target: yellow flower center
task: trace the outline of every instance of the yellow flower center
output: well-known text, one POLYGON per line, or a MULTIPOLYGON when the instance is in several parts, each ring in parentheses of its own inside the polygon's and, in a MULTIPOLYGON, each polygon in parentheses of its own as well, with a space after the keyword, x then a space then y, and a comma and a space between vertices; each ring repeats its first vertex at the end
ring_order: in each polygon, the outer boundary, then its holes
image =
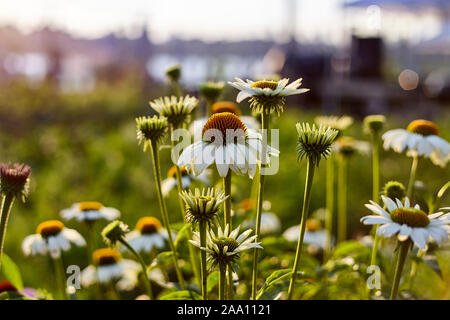
POLYGON ((238 135, 245 133, 247 129, 243 122, 239 118, 239 117, 229 112, 220 113, 214 114, 210 117, 204 126, 202 131, 202 135, 205 140, 213 142, 217 133, 213 131, 217 130, 221 132, 223 144, 225 144, 230 137, 227 137, 227 131, 231 130, 234 138, 238 138, 237 134, 238 135))
POLYGON ((412 208, 399 208, 392 211, 390 215, 391 215, 391 219, 395 222, 399 224, 405 224, 411 227, 415 227, 419 228, 422 227, 426 227, 430 222, 430 221, 426 213, 421 210, 412 208))
POLYGON ((239 243, 234 239, 226 237, 219 237, 212 240, 217 245, 220 250, 222 252, 226 245, 228 247, 227 252, 230 252, 236 249, 239 245, 239 243))
POLYGON ((140 218, 136 225, 136 229, 142 234, 151 234, 156 232, 160 230, 161 228, 161 223, 157 218, 153 217, 144 217, 140 218))
POLYGON ((95 201, 85 201, 87 202, 83 202, 79 203, 79 208, 82 212, 83 211, 100 210, 103 206, 103 204, 99 202, 95 201))
POLYGON ((246 211, 248 211, 252 210, 255 206, 255 200, 253 199, 248 198, 243 200, 242 200, 240 204, 242 208, 246 211))
POLYGON ((109 248, 100 248, 102 249, 98 249, 93 252, 93 260, 96 265, 105 265, 117 263, 119 261, 120 261, 121 257, 120 253, 115 249, 109 248))
POLYGON ((41 235, 42 237, 47 238, 47 237, 56 235, 62 231, 64 227, 64 225, 61 221, 55 220, 51 220, 40 223, 37 228, 37 233, 41 235))
POLYGON ((306 228, 309 232, 310 231, 314 232, 322 229, 322 225, 320 221, 316 219, 307 219, 306 224, 306 228))
POLYGON ((234 102, 228 101, 220 101, 213 104, 212 109, 213 114, 217 113, 221 113, 226 112, 232 113, 238 116, 241 115, 241 112, 239 108, 234 102))
POLYGON ((431 121, 420 119, 412 121, 409 125, 408 124, 407 130, 411 132, 412 132, 426 136, 431 135, 439 135, 439 131, 437 125, 431 121))
MULTIPOLYGON (((168 173, 168 177, 171 178, 175 178, 176 176, 176 166, 173 166, 169 169, 168 173)), ((188 175, 188 173, 186 167, 187 166, 182 166, 181 168, 180 166, 181 175, 184 176, 188 175)))
POLYGON ((268 88, 272 90, 274 90, 277 88, 278 84, 278 82, 276 81, 264 80, 260 80, 262 81, 257 81, 252 84, 251 87, 254 88, 259 88, 263 89, 268 88))

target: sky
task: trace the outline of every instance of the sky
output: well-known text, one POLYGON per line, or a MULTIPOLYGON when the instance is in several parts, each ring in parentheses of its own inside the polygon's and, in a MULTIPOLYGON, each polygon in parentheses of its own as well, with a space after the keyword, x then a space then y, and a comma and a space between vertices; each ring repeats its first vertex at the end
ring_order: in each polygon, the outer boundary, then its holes
MULTIPOLYGON (((137 35, 142 26, 146 26, 153 42, 162 42, 175 36, 188 39, 197 38, 207 41, 261 39, 274 39, 282 42, 288 39, 289 31, 295 29, 297 40, 313 41, 317 40, 335 44, 344 38, 343 29, 350 22, 361 25, 363 29, 377 24, 376 11, 365 10, 356 18, 348 19, 348 12, 344 12, 340 7, 344 0, 230 0, 224 1, 210 0, 96 0, 0 0, 0 25, 12 24, 26 33, 44 25, 48 25, 68 31, 77 36, 88 37, 97 37, 112 32, 116 32, 129 36, 137 35)), ((417 32, 427 32, 432 35, 436 33, 436 23, 425 20, 426 25, 416 22, 415 18, 402 20, 395 16, 397 34, 387 22, 383 24, 391 36, 395 36, 417 32)))

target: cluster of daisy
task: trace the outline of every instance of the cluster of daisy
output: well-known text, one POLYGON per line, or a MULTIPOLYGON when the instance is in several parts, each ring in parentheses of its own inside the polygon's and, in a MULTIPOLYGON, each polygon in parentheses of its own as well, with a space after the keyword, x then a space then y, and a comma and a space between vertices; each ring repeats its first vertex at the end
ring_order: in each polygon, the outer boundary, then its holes
MULTIPOLYGON (((75 292, 66 282, 63 257, 75 247, 87 247, 88 265, 82 270, 80 282, 84 288, 97 287, 95 298, 119 298, 121 291, 140 290, 146 293, 140 298, 153 299, 164 289, 171 292, 179 290, 186 294, 200 294, 204 301, 214 296, 208 278, 217 268, 219 273, 217 298, 232 299, 236 297, 238 273, 244 255, 252 253, 251 278, 248 292, 250 299, 256 299, 265 291, 258 268, 261 263, 262 237, 279 233, 281 229, 280 219, 273 213, 264 193, 266 171, 281 153, 270 144, 269 130, 273 114, 280 116, 285 109, 286 97, 306 93, 309 89, 301 88, 302 78, 289 83, 289 79, 251 81, 238 79, 228 84, 239 90, 236 103, 248 99, 251 115, 245 115, 235 102, 220 100, 225 82, 207 82, 201 85, 199 98, 182 94, 180 66, 174 66, 166 72, 174 94, 153 99, 149 104, 155 114, 136 118, 137 141, 150 153, 160 218, 149 216, 140 217, 133 229, 120 219, 120 211, 96 201, 78 202, 60 212, 61 220, 54 219, 39 223, 35 232, 22 241, 22 250, 26 256, 47 256, 53 261, 58 298, 64 299, 75 292), (236 193, 233 184, 235 174, 255 181, 252 196, 233 208, 236 193), (175 142, 177 129, 189 129, 194 137, 178 156, 175 142), (170 148, 173 164, 164 179, 161 171, 161 153, 170 148), (166 202, 177 198, 182 226, 174 224, 166 202), (203 101, 205 105, 205 116, 195 119, 195 113, 203 101), (189 249, 189 266, 181 253, 182 246, 189 249), (66 227, 65 223, 78 223, 80 231, 66 227), (100 234, 105 246, 99 247, 96 240, 100 234), (167 137, 171 142, 168 148, 164 148, 167 137)), ((305 179, 298 224, 283 231, 284 241, 296 243, 296 251, 292 266, 287 266, 282 277, 288 282, 288 290, 280 295, 288 299, 294 298, 302 260, 305 254, 304 245, 308 244, 306 252, 326 262, 335 244, 348 240, 347 228, 348 220, 347 198, 349 193, 348 172, 354 154, 372 154, 373 178, 373 197, 366 206, 374 214, 361 218, 363 225, 375 225, 371 264, 375 264, 380 237, 397 237, 399 251, 391 298, 396 298, 407 254, 413 245, 425 252, 430 242, 440 244, 448 239, 450 219, 448 207, 441 210, 422 209, 415 203, 414 188, 419 159, 428 158, 436 165, 445 167, 450 158, 450 144, 442 138, 436 125, 428 120, 414 120, 406 128, 383 132, 386 120, 381 114, 365 117, 364 125, 372 143, 356 140, 346 132, 355 120, 348 116, 321 116, 314 119, 314 124, 304 122, 296 124, 298 162, 306 162, 305 179), (395 181, 388 182, 380 195, 380 145, 413 158, 410 177, 407 188, 395 181), (309 208, 318 167, 326 161, 326 208, 311 214, 309 208), (334 214, 335 201, 338 208, 334 214), (337 166, 337 180, 334 173, 337 166)), ((22 164, 0 164, 0 193, 2 197, 0 232, 0 262, 8 219, 14 200, 18 197, 25 201, 29 191, 30 166, 22 164)))

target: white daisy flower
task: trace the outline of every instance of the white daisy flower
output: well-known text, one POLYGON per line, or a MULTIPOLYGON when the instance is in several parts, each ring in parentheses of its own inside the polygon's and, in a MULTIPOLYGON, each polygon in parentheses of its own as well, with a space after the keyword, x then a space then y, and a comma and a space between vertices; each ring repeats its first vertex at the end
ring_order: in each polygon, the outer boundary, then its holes
POLYGON ((161 222, 157 218, 153 217, 143 217, 138 220, 135 229, 126 235, 126 240, 136 251, 149 253, 152 252, 153 248, 161 249, 166 245, 167 237, 167 233, 162 227, 161 222))
POLYGON ((269 154, 278 155, 279 151, 269 146, 267 146, 265 155, 261 155, 263 146, 262 137, 259 133, 249 130, 237 116, 231 113, 226 112, 215 114, 210 117, 203 128, 203 140, 195 142, 186 148, 179 157, 178 162, 179 167, 186 166, 187 170, 192 170, 194 175, 198 175, 210 165, 215 163, 220 176, 225 177, 230 169, 239 174, 243 174, 247 173, 251 179, 255 174, 257 165, 261 158, 263 163, 267 163, 269 154))
MULTIPOLYGON (((277 215, 271 212, 266 212, 261 214, 260 236, 266 235, 275 234, 281 231, 281 222, 277 215)), ((248 220, 243 223, 244 228, 245 227, 250 227, 255 225, 255 220, 248 220)))
POLYGON ((370 154, 371 148, 370 143, 365 141, 357 140, 351 137, 347 136, 342 136, 337 139, 333 145, 333 151, 338 153, 346 157, 350 157, 356 153, 363 154, 361 155, 366 155, 370 154))
POLYGON ((103 219, 110 221, 117 219, 121 215, 118 209, 108 207, 104 207, 102 203, 95 201, 87 201, 85 202, 74 203, 70 208, 64 209, 60 212, 61 216, 66 220, 76 219, 77 221, 82 222, 82 221, 91 222, 98 220, 103 219))
POLYGON ((320 126, 320 125, 341 131, 345 130, 346 129, 352 125, 354 121, 352 117, 344 115, 345 116, 316 116, 314 120, 316 124, 320 126))
MULTIPOLYGON (((211 184, 212 171, 206 168, 203 172, 196 176, 191 174, 187 171, 186 166, 180 167, 181 175, 182 189, 186 189, 190 186, 193 181, 199 181, 208 186, 211 184)), ((176 168, 174 165, 168 172, 168 178, 164 179, 161 183, 161 189, 164 196, 167 196, 173 188, 177 187, 176 168)))
POLYGON ((162 116, 166 117, 169 123, 173 125, 176 128, 184 123, 189 122, 191 113, 198 104, 199 102, 197 98, 188 95, 179 98, 175 96, 167 97, 167 96, 156 99, 150 102, 151 109, 152 108, 162 116))
MULTIPOLYGON (((309 219, 306 221, 305 234, 303 240, 305 243, 316 246, 323 249, 326 245, 328 240, 328 232, 322 228, 322 225, 320 221, 316 219, 309 219)), ((299 237, 300 227, 299 225, 295 225, 285 230, 283 237, 287 240, 293 242, 297 242, 299 237)))
POLYGON ((438 136, 439 134, 438 127, 433 122, 420 119, 411 122, 406 129, 396 129, 385 132, 382 137, 384 141, 384 147, 386 150, 391 148, 396 152, 401 153, 405 150, 407 150, 406 155, 411 157, 420 156, 428 157, 436 165, 444 167, 450 158, 450 144, 444 139, 438 136))
POLYGON ((257 81, 255 82, 247 79, 245 83, 241 78, 235 78, 236 82, 227 82, 232 86, 239 90, 240 90, 236 100, 238 103, 250 97, 250 108, 255 111, 261 112, 265 109, 268 114, 274 111, 280 114, 283 110, 285 102, 285 97, 288 96, 307 92, 310 89, 298 88, 301 86, 302 78, 300 78, 288 85, 289 79, 282 79, 278 81, 266 80, 257 81))
POLYGON ((367 225, 380 225, 377 232, 380 236, 389 237, 397 234, 398 241, 404 241, 411 239, 418 248, 422 249, 426 249, 428 241, 434 240, 439 244, 448 239, 450 231, 450 213, 439 212, 428 215, 417 205, 410 207, 410 202, 407 196, 403 203, 397 198, 395 202, 388 197, 382 196, 382 199, 388 211, 385 210, 376 203, 372 201, 364 206, 376 214, 361 218, 361 222, 367 225))
POLYGON ((135 261, 126 259, 122 259, 120 254, 116 249, 108 248, 104 248, 94 251, 93 255, 94 265, 87 266, 81 273, 81 283, 85 288, 96 283, 105 284, 109 282, 118 280, 117 287, 122 290, 129 290, 133 288, 137 282, 140 269, 140 265, 135 261))
POLYGON ((38 225, 36 234, 29 235, 22 241, 22 250, 26 256, 32 255, 33 256, 38 254, 43 255, 49 254, 54 259, 61 257, 61 251, 68 251, 71 247, 71 242, 80 247, 86 245, 84 238, 74 229, 65 228, 64 224, 57 220, 49 220, 38 225))
POLYGON ((239 258, 242 251, 248 250, 254 248, 258 248, 262 249, 260 242, 254 242, 256 238, 256 235, 249 237, 253 230, 249 229, 240 234, 239 235, 240 225, 232 231, 229 230, 229 225, 227 225, 223 231, 220 226, 218 227, 217 236, 211 228, 207 232, 207 243, 205 248, 200 245, 200 237, 198 232, 194 232, 194 240, 189 240, 190 243, 202 250, 206 251, 208 255, 208 259, 211 263, 211 270, 219 263, 222 267, 230 266, 232 270, 234 265, 239 258))

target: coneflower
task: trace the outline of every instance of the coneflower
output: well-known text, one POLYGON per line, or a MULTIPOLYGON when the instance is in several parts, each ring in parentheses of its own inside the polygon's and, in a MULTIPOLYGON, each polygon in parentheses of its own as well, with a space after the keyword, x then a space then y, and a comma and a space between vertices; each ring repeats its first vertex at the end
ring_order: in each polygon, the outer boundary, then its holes
POLYGON ((2 197, 2 201, 0 215, 0 271, 1 269, 1 262, 8 221, 11 210, 15 199, 20 197, 24 203, 29 192, 29 178, 31 173, 31 169, 28 165, 16 163, 12 165, 8 164, 0 163, 0 194, 2 197))
MULTIPOLYGON (((261 113, 261 123, 263 147, 261 157, 261 165, 259 169, 256 214, 256 224, 255 229, 256 237, 255 241, 259 241, 263 199, 264 195, 264 175, 262 171, 263 165, 267 165, 267 159, 265 155, 267 146, 270 116, 273 113, 281 114, 284 110, 286 96, 300 94, 309 91, 309 89, 299 88, 303 82, 301 78, 288 85, 289 79, 282 79, 278 81, 268 80, 253 81, 249 80, 245 82, 241 79, 235 78, 236 82, 229 82, 229 84, 239 90, 236 100, 238 103, 249 98, 250 103, 250 107, 254 112, 261 113)), ((253 263, 252 286, 252 299, 255 300, 257 291, 257 277, 258 251, 256 248, 254 251, 253 263)))
POLYGON ((102 236, 105 243, 111 247, 115 247, 117 243, 120 243, 126 247, 135 257, 141 265, 142 273, 147 294, 150 299, 153 299, 153 297, 150 280, 149 280, 147 272, 147 267, 141 255, 134 249, 126 239, 126 235, 129 231, 129 227, 121 221, 115 220, 107 225, 102 231, 102 236))
POLYGON ((159 144, 167 134, 168 126, 167 118, 154 116, 155 117, 140 117, 136 119, 137 125, 137 138, 140 143, 144 144, 144 151, 149 147, 152 155, 153 163, 153 169, 155 177, 155 183, 157 191, 160 209, 161 214, 164 226, 168 233, 168 239, 170 248, 173 254, 173 262, 180 286, 184 291, 185 285, 184 279, 178 264, 177 253, 174 244, 165 200, 162 193, 161 184, 161 176, 159 152, 159 144))
MULTIPOLYGON (((213 223, 216 218, 220 208, 220 205, 228 198, 223 191, 216 191, 212 188, 201 190, 195 189, 194 193, 185 191, 180 192, 180 196, 184 201, 186 205, 186 221, 194 225, 199 224, 199 237, 201 247, 206 247, 206 240, 207 228, 213 223)), ((201 251, 201 260, 202 296, 204 300, 207 300, 207 276, 206 255, 206 251, 201 251)))
POLYGON ((314 125, 311 126, 307 123, 297 123, 298 141, 297 148, 298 160, 305 158, 308 160, 307 165, 305 189, 304 193, 302 213, 301 217, 299 234, 296 253, 288 293, 288 299, 292 298, 295 281, 300 258, 300 254, 304 238, 306 223, 308 217, 309 205, 311 197, 311 193, 315 167, 318 167, 320 160, 328 157, 331 152, 331 147, 338 134, 338 131, 330 128, 321 126, 318 128, 314 125))

